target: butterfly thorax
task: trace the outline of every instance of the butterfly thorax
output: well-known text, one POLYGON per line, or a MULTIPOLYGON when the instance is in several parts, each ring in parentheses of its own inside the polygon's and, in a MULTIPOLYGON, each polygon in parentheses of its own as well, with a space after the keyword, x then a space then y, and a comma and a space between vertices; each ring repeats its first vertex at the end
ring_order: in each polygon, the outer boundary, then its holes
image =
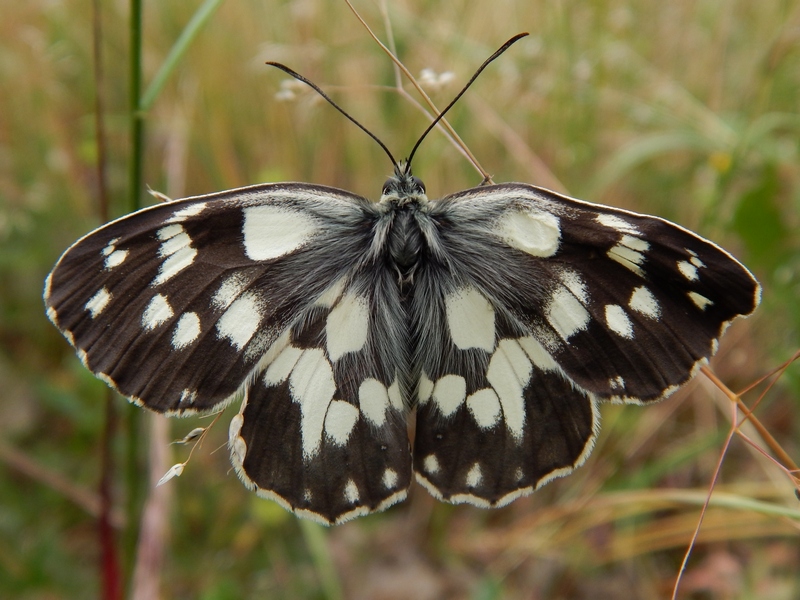
POLYGON ((388 238, 388 256, 398 274, 400 285, 412 282, 414 272, 423 253, 424 239, 418 221, 419 207, 413 203, 395 208, 391 213, 392 217, 392 223, 388 238))
POLYGON ((412 281, 415 269, 423 253, 424 237, 418 220, 427 209, 428 201, 422 181, 412 175, 407 165, 401 162, 395 168, 395 174, 384 183, 382 196, 379 203, 385 211, 385 218, 392 220, 388 234, 388 257, 397 273, 401 286, 412 281))

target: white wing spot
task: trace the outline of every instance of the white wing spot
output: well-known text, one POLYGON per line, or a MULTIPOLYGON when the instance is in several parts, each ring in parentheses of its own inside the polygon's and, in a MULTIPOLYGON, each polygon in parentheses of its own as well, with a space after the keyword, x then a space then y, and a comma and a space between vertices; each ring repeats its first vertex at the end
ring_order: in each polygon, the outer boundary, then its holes
POLYGON ((427 403, 431 396, 434 388, 434 383, 428 378, 424 370, 421 374, 418 389, 418 401, 421 406, 427 403))
POLYGON ((156 294, 148 304, 142 316, 142 326, 148 331, 150 331, 172 318, 174 313, 166 297, 161 294, 156 294))
POLYGON ((363 381, 359 387, 358 397, 360 410, 364 417, 378 427, 382 427, 385 423, 386 419, 385 413, 390 401, 386 387, 379 380, 372 378, 368 378, 363 381))
POLYGON ((319 226, 314 219, 296 210, 277 206, 263 205, 244 208, 243 241, 246 256, 254 261, 275 259, 290 253, 302 246, 317 233, 319 226))
POLYGON ((647 287, 641 286, 634 290, 628 304, 630 308, 652 319, 658 319, 660 316, 660 307, 657 300, 647 287))
POLYGON ((620 305, 605 305, 605 316, 608 327, 614 332, 623 338, 630 339, 634 338, 633 329, 633 325, 625 311, 620 305))
POLYGON ((183 226, 177 224, 167 225, 168 226, 163 227, 156 232, 157 239, 163 242, 185 232, 183 226))
POLYGON ((688 296, 697 307, 702 310, 705 310, 707 306, 715 304, 711 300, 695 292, 689 292, 688 296))
POLYGON ((219 336, 228 339, 240 352, 250 340, 260 325, 262 317, 257 297, 252 293, 244 293, 235 300, 222 315, 216 325, 219 336))
POLYGON ((497 235, 512 247, 536 257, 549 257, 554 255, 558 249, 561 233, 559 219, 554 214, 536 210, 507 212, 497 224, 495 231, 497 235))
POLYGON ((386 468, 384 472, 382 479, 382 483, 386 489, 391 489, 395 488, 398 480, 398 476, 397 472, 390 468, 386 468))
POLYGON ((308 488, 304 490, 303 497, 305 502, 310 503, 313 499, 313 494, 310 489, 308 489, 308 488))
POLYGON ((644 262, 645 256, 640 252, 620 243, 611 248, 607 253, 607 256, 638 275, 643 277, 643 272, 640 265, 644 262))
MULTIPOLYGON (((95 318, 102 313, 109 303, 112 298, 112 296, 106 287, 103 287, 88 300, 84 307, 90 314, 92 318, 95 318)), ((50 319, 55 322, 53 318, 50 319)))
POLYGON ((698 274, 697 269, 692 263, 685 261, 679 261, 677 264, 678 269, 685 278, 690 281, 696 281, 698 278, 698 274))
POLYGON ((328 315, 326 322, 326 340, 329 358, 334 362, 347 353, 361 350, 366 343, 368 335, 370 319, 367 300, 363 297, 351 294, 347 294, 340 300, 328 315))
POLYGON ((521 440, 524 432, 525 418, 524 398, 523 393, 530 381, 532 373, 532 364, 518 342, 511 339, 504 339, 499 344, 490 361, 487 371, 487 379, 499 398, 505 423, 507 428, 514 438, 521 440))
POLYGON ((391 386, 388 389, 388 397, 391 404, 395 409, 400 411, 404 409, 405 407, 400 389, 399 381, 395 379, 391 386))
POLYGON ((546 308, 546 316, 549 323, 565 342, 573 335, 586 328, 590 320, 590 314, 570 290, 560 286, 553 294, 546 308))
POLYGON ((226 278, 222 283, 212 298, 212 304, 219 310, 223 310, 232 304, 245 290, 248 282, 247 278, 240 274, 235 274, 226 278))
POLYGON ((609 379, 609 385, 610 389, 615 390, 624 389, 625 384, 624 380, 622 376, 617 376, 617 377, 609 379))
POLYGON ((469 411, 476 422, 483 429, 489 429, 496 425, 499 421, 501 413, 501 407, 499 399, 495 391, 489 387, 479 390, 467 397, 466 404, 469 411))
POLYGON ((466 476, 466 485, 471 488, 475 488, 481 483, 482 477, 482 470, 480 464, 475 462, 469 471, 466 476))
POLYGON ((173 223, 182 222, 188 218, 200 214, 206 207, 206 203, 204 202, 194 204, 190 205, 177 211, 168 219, 164 222, 173 223))
POLYGON ((303 453, 306 461, 317 454, 321 441, 324 422, 328 407, 333 397, 336 388, 331 365, 320 348, 313 348, 304 350, 294 367, 289 378, 290 389, 293 400, 300 404, 301 412, 301 430, 303 453))
POLYGON ((201 330, 199 316, 194 312, 188 312, 181 315, 178 321, 172 337, 172 346, 176 349, 181 349, 189 345, 199 337, 201 330))
POLYGON ((177 234, 166 239, 159 245, 158 253, 159 257, 168 257, 182 250, 182 249, 190 247, 192 242, 191 238, 187 233, 182 231, 177 234))
POLYGON ((197 254, 197 250, 189 246, 183 246, 172 254, 167 257, 161 265, 158 273, 152 284, 154 287, 164 283, 192 264, 197 254))
POLYGON ((440 466, 437 457, 433 454, 429 454, 423 461, 423 467, 425 471, 432 474, 437 474, 440 470, 440 466))
POLYGON ((583 304, 588 303, 588 296, 587 287, 580 277, 576 272, 569 270, 564 270, 559 273, 559 278, 561 281, 578 300, 583 304))
POLYGON ((555 371, 560 368, 552 356, 536 338, 529 336, 517 340, 520 345, 535 366, 545 371, 555 371))
POLYGON ((104 263, 105 269, 111 269, 118 266, 123 263, 129 254, 128 250, 116 250, 106 256, 104 263))
POLYGON ((514 480, 518 483, 522 481, 524 477, 524 473, 522 469, 522 468, 519 467, 515 469, 514 474, 514 480))
POLYGON ((448 295, 445 300, 448 326, 450 335, 455 345, 460 349, 478 348, 490 352, 495 348, 495 311, 487 299, 475 287, 468 287, 456 291, 448 295))
POLYGON ((640 231, 634 225, 615 215, 609 214, 601 214, 596 217, 596 221, 600 224, 623 233, 626 233, 635 235, 639 235, 640 231))
POLYGON ((354 480, 350 479, 345 486, 344 495, 346 501, 351 504, 355 504, 359 501, 360 497, 358 488, 354 480))
POLYGON ((435 385, 432 393, 432 397, 442 415, 446 417, 450 416, 459 408, 466 398, 466 381, 462 376, 451 374, 438 379, 435 385))
POLYGON ((348 440, 358 419, 359 412, 358 408, 347 402, 334 400, 329 406, 324 425, 325 433, 330 437, 333 442, 339 446, 344 446, 348 440))
POLYGON ((107 257, 114 252, 116 248, 116 244, 119 242, 120 238, 119 237, 111 239, 105 248, 101 251, 103 256, 107 257))
POLYGON ((644 252, 650 249, 650 244, 646 241, 638 237, 627 235, 623 235, 621 238, 619 243, 622 245, 638 252, 644 252))
POLYGON ((698 268, 702 268, 707 266, 695 255, 690 259, 691 264, 698 268))
POLYGON ((303 353, 302 349, 292 346, 287 346, 271 363, 268 368, 264 377, 264 383, 268 386, 276 386, 284 382, 289 376, 303 353))

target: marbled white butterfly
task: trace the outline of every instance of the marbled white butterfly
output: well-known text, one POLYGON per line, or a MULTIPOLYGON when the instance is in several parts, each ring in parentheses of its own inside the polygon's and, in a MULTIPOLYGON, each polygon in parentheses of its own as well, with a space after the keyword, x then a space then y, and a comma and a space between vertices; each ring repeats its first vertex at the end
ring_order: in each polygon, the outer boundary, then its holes
MULTIPOLYGON (((246 485, 297 514, 329 525, 384 508, 405 498, 413 474, 437 499, 498 508, 573 470, 588 458, 598 431, 598 404, 603 401, 644 404, 661 400, 686 383, 717 350, 717 341, 732 319, 752 313, 759 301, 760 287, 749 271, 722 248, 664 219, 584 202, 523 183, 482 185, 432 201, 411 170, 411 157, 432 123, 406 161, 398 162, 377 203, 336 188, 300 183, 264 184, 169 202, 137 211, 87 234, 64 253, 45 283, 47 314, 75 348, 85 367, 136 404, 168 415, 213 411, 242 396, 241 409, 230 423, 229 446, 234 467, 246 485), (411 451, 406 420, 415 408, 417 430, 411 451)), ((456 100, 487 64, 519 38, 513 38, 481 66, 456 100)))

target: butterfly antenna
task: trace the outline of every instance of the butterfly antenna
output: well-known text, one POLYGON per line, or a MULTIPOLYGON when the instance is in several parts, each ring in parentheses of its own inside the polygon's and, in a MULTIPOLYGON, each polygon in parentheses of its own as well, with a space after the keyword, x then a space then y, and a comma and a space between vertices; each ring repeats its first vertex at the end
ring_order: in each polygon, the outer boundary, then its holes
POLYGON ((529 35, 526 31, 512 37, 482 63, 462 89, 453 99, 438 115, 430 124, 422 134, 414 146, 405 163, 406 172, 410 171, 410 166, 414 155, 421 143, 430 132, 456 103, 488 65, 502 54, 512 45, 522 38, 529 35))
POLYGON ((337 110, 379 144, 379 145, 389 157, 392 162, 393 166, 397 164, 397 162, 388 148, 381 140, 342 108, 335 102, 317 85, 305 77, 288 67, 280 63, 268 61, 266 64, 279 69, 287 74, 311 87, 315 91, 337 110))

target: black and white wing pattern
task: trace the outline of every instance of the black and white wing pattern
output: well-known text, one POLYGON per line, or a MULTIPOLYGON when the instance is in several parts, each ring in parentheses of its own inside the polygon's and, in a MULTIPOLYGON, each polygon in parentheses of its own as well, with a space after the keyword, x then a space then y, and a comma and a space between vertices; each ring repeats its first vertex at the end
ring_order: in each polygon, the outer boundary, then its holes
POLYGON ((502 184, 469 189, 431 204, 426 232, 430 256, 417 273, 410 315, 416 323, 416 360, 420 367, 414 465, 417 479, 437 497, 452 502, 467 502, 481 506, 501 506, 582 465, 591 451, 599 426, 597 402, 606 401, 642 404, 663 399, 687 382, 716 351, 718 338, 735 317, 752 313, 760 299, 760 286, 746 268, 718 246, 670 222, 657 218, 579 201, 525 184, 502 184))
POLYGON ((112 222, 82 238, 64 253, 46 282, 44 295, 48 316, 68 339, 87 368, 136 404, 167 414, 182 414, 215 410, 244 393, 242 409, 230 425, 230 442, 233 465, 246 484, 294 511, 325 523, 335 523, 403 500, 412 475, 401 373, 408 371, 409 337, 402 318, 387 319, 391 311, 399 311, 399 294, 389 272, 374 265, 380 257, 373 245, 376 205, 344 191, 300 183, 257 186, 157 205, 112 222))
POLYGON ((663 399, 691 378, 717 349, 717 340, 731 320, 754 311, 761 290, 748 270, 715 244, 662 219, 578 201, 524 184, 484 185, 432 202, 406 163, 399 163, 377 204, 337 189, 296 183, 257 186, 157 205, 111 223, 82 238, 63 255, 45 284, 47 315, 75 347, 87 368, 139 405, 170 415, 213 410, 242 395, 242 406, 228 430, 232 462, 244 484, 299 515, 330 525, 386 507, 405 498, 412 474, 439 499, 499 507, 578 467, 590 454, 599 425, 598 405, 601 401, 645 403, 663 399), (413 462, 406 427, 408 410, 417 406, 413 462))

